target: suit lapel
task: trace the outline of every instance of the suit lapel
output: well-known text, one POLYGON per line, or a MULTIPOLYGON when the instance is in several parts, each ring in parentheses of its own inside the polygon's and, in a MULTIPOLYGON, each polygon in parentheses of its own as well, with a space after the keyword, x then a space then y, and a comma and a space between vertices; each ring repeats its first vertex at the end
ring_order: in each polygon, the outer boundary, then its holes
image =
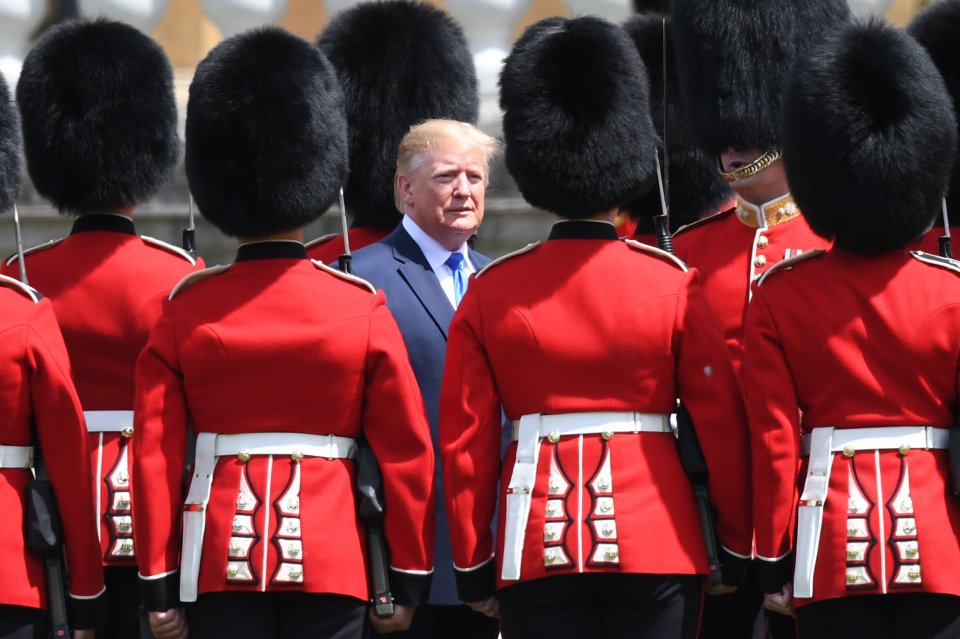
POLYGON ((437 277, 417 244, 400 224, 391 235, 388 241, 393 245, 394 257, 398 262, 398 273, 410 288, 446 339, 448 327, 452 318, 454 310, 440 285, 437 277))

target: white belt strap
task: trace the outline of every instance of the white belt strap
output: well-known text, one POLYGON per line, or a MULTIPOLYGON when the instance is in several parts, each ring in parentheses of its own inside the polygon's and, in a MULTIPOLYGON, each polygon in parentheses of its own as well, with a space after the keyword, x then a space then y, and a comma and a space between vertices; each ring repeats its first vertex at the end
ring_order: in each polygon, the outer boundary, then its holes
POLYGON ((111 410, 107 411, 84 411, 87 432, 91 433, 100 432, 114 432, 133 431, 134 425, 133 411, 122 411, 111 410))
POLYGON ((18 446, 2 445, 0 448, 0 468, 7 469, 29 469, 33 467, 33 446, 18 446))
MULTIPOLYGON (((833 452, 874 450, 927 449, 946 449, 949 444, 949 429, 929 426, 892 426, 882 427, 834 429, 831 448, 833 452)), ((801 455, 809 455, 811 435, 802 435, 801 440, 801 455)))
POLYGON ((503 562, 501 576, 504 581, 519 581, 525 536, 536 478, 540 444, 544 436, 555 442, 561 437, 574 435, 653 432, 662 433, 672 433, 669 417, 663 414, 650 414, 631 412, 595 412, 548 415, 536 414, 523 415, 519 421, 514 423, 514 439, 517 443, 516 458, 506 496, 503 562))
POLYGON ((823 509, 827 495, 833 458, 832 440, 835 429, 828 427, 813 429, 810 439, 810 457, 804 487, 799 501, 796 546, 794 585, 794 597, 809 598, 813 596, 813 579, 823 518, 823 509))
POLYGON ((213 433, 198 433, 193 475, 184 507, 183 522, 183 539, 181 563, 180 600, 184 602, 196 602, 207 505, 210 497, 213 476, 217 457, 242 454, 253 455, 286 455, 304 457, 320 457, 328 459, 353 459, 356 454, 356 441, 350 438, 328 435, 324 436, 299 433, 251 433, 231 435, 220 435, 213 433))

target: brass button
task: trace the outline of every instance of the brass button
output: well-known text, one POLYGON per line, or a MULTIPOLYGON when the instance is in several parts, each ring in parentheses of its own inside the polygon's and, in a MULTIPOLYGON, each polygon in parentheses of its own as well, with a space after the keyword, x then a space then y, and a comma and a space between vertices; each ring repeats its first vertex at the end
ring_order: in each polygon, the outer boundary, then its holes
POLYGON ((241 463, 245 463, 249 461, 251 456, 249 452, 245 451, 242 451, 237 454, 237 458, 241 463))
POLYGON ((303 573, 300 571, 292 571, 289 573, 289 577, 294 580, 301 580, 303 573))
POLYGON ((758 237, 757 242, 757 246, 760 248, 764 248, 768 245, 769 241, 768 237, 763 235, 762 235, 758 237))
POLYGON ((118 500, 117 505, 119 509, 128 509, 130 506, 130 501, 127 499, 122 499, 118 500))
POLYGON ((843 450, 843 452, 844 456, 848 457, 852 457, 854 456, 856 451, 853 447, 849 446, 845 446, 843 450))
POLYGON ((292 498, 287 501, 287 506, 289 510, 294 511, 298 509, 300 503, 298 498, 292 498))
POLYGON ((555 505, 553 504, 548 504, 546 508, 546 512, 548 516, 553 516, 557 513, 557 509, 555 505))
POLYGON ((859 579, 857 574, 848 574, 847 573, 846 578, 847 583, 853 584, 857 583, 859 579))
POLYGON ((906 524, 905 526, 904 524, 904 532, 908 534, 912 534, 916 531, 916 527, 914 525, 910 524, 906 524))
POLYGON ((918 569, 914 569, 910 571, 909 570, 908 577, 912 580, 919 580, 921 576, 920 572, 918 569))
POLYGON ((134 432, 133 428, 128 428, 121 429, 121 437, 125 439, 128 439, 132 437, 134 432))
POLYGON ((754 261, 754 265, 757 267, 761 267, 765 265, 766 263, 766 257, 763 255, 757 255, 754 261))
POLYGON ((851 499, 848 504, 848 512, 855 514, 860 512, 859 506, 856 501, 851 499))
POLYGON ((906 550, 906 554, 907 556, 912 558, 917 556, 918 554, 918 549, 915 547, 908 547, 906 550))
POLYGON ((598 487, 601 489, 605 490, 609 488, 610 487, 610 483, 608 479, 609 478, 603 477, 598 480, 598 487))
POLYGON ((291 455, 291 460, 295 462, 301 462, 304 457, 304 453, 300 451, 294 451, 291 455))
POLYGON ((556 539, 557 538, 557 534, 555 532, 551 531, 546 531, 545 534, 545 541, 552 541, 556 539))
POLYGON ((560 434, 556 431, 551 431, 548 435, 547 437, 549 441, 550 442, 554 444, 558 443, 560 439, 560 434))
POLYGON ((133 551, 133 543, 128 541, 122 543, 120 548, 122 552, 126 552, 128 553, 133 551))
POLYGON ((549 481, 548 489, 550 494, 556 494, 560 492, 560 487, 558 483, 552 480, 549 481))
POLYGON ((908 511, 912 510, 912 499, 906 498, 900 502, 900 506, 901 510, 908 511))
POLYGON ((910 446, 906 444, 901 444, 903 445, 900 445, 898 450, 900 455, 903 456, 907 456, 910 451, 910 446))
POLYGON ((848 535, 853 536, 858 534, 859 530, 857 527, 853 526, 849 526, 847 529, 848 535))
POLYGON ((242 552, 242 547, 239 545, 234 544, 229 547, 229 552, 232 554, 238 554, 242 552))
POLYGON ((128 479, 127 475, 125 473, 122 473, 118 474, 116 479, 117 483, 121 485, 125 485, 127 483, 128 479))
POLYGON ((604 553, 604 557, 608 560, 616 560, 618 557, 618 552, 615 550, 609 550, 604 553))
POLYGON ((238 576, 239 572, 237 568, 232 568, 232 567, 227 569, 227 574, 228 578, 235 578, 238 576))
POLYGON ((607 524, 608 525, 604 525, 601 531, 604 536, 610 536, 614 534, 614 529, 611 525, 607 524))
POLYGON ((287 527, 288 531, 293 533, 298 532, 300 528, 298 523, 296 522, 290 522, 287 527))
POLYGON ((847 550, 846 555, 848 559, 856 560, 859 556, 859 552, 854 550, 847 550))
POLYGON ((612 438, 614 434, 614 433, 610 431, 605 431, 601 433, 601 435, 602 439, 607 440, 613 439, 612 438))
POLYGON ((601 511, 606 513, 611 511, 613 507, 611 503, 609 501, 605 501, 601 503, 600 508, 601 511))
POLYGON ((233 531, 239 531, 243 529, 243 525, 235 522, 232 527, 233 531))
POLYGON ((237 504, 238 508, 244 508, 248 505, 248 501, 245 497, 241 496, 239 498, 238 496, 237 504))
POLYGON ((545 558, 545 562, 548 564, 552 564, 557 561, 557 557, 555 551, 551 549, 546 553, 545 558))
POLYGON ((118 525, 119 530, 124 531, 130 531, 132 528, 132 524, 133 523, 124 521, 125 522, 120 522, 118 525))
POLYGON ((289 554, 293 557, 296 557, 300 555, 301 550, 298 548, 294 547, 289 550, 289 554))

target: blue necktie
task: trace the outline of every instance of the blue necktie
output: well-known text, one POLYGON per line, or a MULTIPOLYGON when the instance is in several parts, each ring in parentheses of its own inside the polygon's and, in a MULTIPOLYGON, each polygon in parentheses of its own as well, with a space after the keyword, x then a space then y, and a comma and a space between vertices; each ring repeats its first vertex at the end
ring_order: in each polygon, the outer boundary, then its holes
POLYGON ((454 285, 454 307, 458 307, 467 287, 466 267, 464 255, 459 252, 454 252, 446 259, 445 264, 451 271, 453 275, 454 285))

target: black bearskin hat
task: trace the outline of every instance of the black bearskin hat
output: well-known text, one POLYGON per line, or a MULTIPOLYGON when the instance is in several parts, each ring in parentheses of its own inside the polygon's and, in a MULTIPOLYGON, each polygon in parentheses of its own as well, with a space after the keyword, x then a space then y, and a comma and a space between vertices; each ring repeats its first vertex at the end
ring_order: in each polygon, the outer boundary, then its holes
POLYGON ((925 50, 905 32, 878 22, 851 24, 834 33, 797 61, 786 86, 783 116, 783 148, 787 178, 798 203, 812 230, 838 247, 865 255, 903 247, 919 239, 937 214, 951 174, 956 148, 956 120, 945 84, 925 50))
POLYGON ((462 30, 445 12, 422 2, 399 0, 363 3, 336 15, 322 33, 317 43, 333 65, 343 89, 349 129, 350 176, 345 187, 345 203, 353 218, 353 226, 393 229, 402 217, 394 202, 394 180, 399 142, 412 126, 429 119, 451 119, 477 124, 479 99, 474 63, 462 30))
POLYGON ((632 41, 621 28, 593 16, 571 19, 549 17, 529 27, 517 41, 504 64, 500 80, 506 165, 528 204, 568 218, 587 217, 626 203, 648 187, 655 170, 657 139, 650 115, 649 92, 644 66, 632 41))
MULTIPOLYGON (((928 6, 916 15, 908 28, 908 32, 915 37, 926 50, 938 68, 952 97, 955 109, 960 102, 960 24, 960 0, 942 0, 928 6)), ((948 211, 952 214, 960 214, 960 162, 955 162, 950 188, 947 197, 948 211)), ((942 226, 942 218, 938 217, 936 222, 942 226)))
POLYGON ((178 158, 177 113, 169 61, 160 46, 149 37, 128 24, 102 19, 91 21, 80 20, 63 23, 46 32, 26 57, 15 93, 21 115, 28 172, 38 192, 52 202, 61 212, 80 213, 133 205, 153 195, 168 178, 178 158))
POLYGON ((20 167, 19 120, 4 77, 0 74, 0 214, 12 208, 19 194, 20 186, 20 167))
POLYGON ((792 62, 826 31, 845 22, 849 15, 847 0, 672 0, 672 29, 685 108, 698 143, 709 156, 715 158, 726 148, 754 149, 764 151, 780 148, 780 111, 785 80, 792 62))
POLYGON ((670 8, 670 0, 634 0, 633 3, 634 11, 638 13, 652 12, 663 13, 669 12, 670 8))
POLYGON ((257 237, 298 229, 319 217, 333 201, 347 175, 347 132, 342 93, 331 64, 315 46, 281 29, 272 27, 248 31, 221 42, 200 63, 190 87, 186 128, 186 170, 190 189, 203 216, 228 236, 257 237))
MULTIPOLYGON (((666 82, 664 82, 663 53, 663 21, 668 17, 664 14, 649 13, 634 16, 623 27, 633 40, 647 69, 650 85, 650 105, 653 122, 662 141, 666 143, 668 160, 664 167, 664 172, 669 167, 669 194, 671 231, 694 221, 728 201, 734 193, 717 172, 716 161, 708 157, 696 146, 686 121, 680 96, 670 29, 668 20, 666 37, 667 57, 666 82)), ((659 188, 652 188, 624 206, 632 218, 643 221, 661 213, 659 188)))

